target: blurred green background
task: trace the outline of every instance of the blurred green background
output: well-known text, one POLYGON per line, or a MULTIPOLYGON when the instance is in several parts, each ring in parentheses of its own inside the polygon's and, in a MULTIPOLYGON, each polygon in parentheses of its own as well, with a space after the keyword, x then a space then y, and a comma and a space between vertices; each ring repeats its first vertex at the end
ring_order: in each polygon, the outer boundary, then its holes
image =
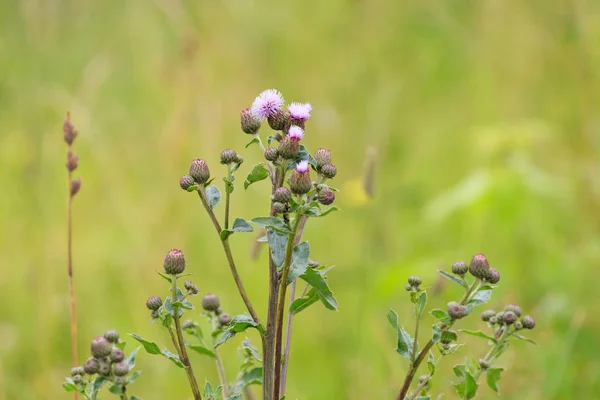
MULTIPOLYGON (((87 356, 88 341, 110 327, 167 344, 168 338, 158 326, 151 325, 143 303, 149 295, 166 295, 165 282, 156 275, 165 253, 174 246, 183 249, 201 292, 217 292, 230 314, 244 312, 211 224, 195 196, 179 190, 178 181, 194 157, 206 157, 215 176, 221 176, 217 155, 225 147, 237 148, 245 158, 239 179, 262 157, 255 147, 242 149, 249 139, 239 128, 239 114, 262 89, 278 88, 288 101, 310 101, 315 108, 304 139, 309 148, 333 148, 340 212, 309 223, 306 233, 315 258, 335 266, 329 277, 341 307, 337 313, 316 305, 296 318, 288 399, 393 399, 408 365, 394 350, 395 338, 383 315, 392 306, 410 326, 410 310, 403 287, 408 274, 419 274, 432 289, 431 305, 439 307, 458 296, 457 287, 439 286, 436 269, 483 251, 503 277, 491 304, 519 303, 539 320, 531 335, 540 345, 516 344, 500 362, 509 369, 501 383, 502 399, 597 398, 600 387, 600 326, 597 269, 600 258, 600 185, 598 172, 600 67, 600 2, 588 0, 476 1, 357 1, 343 0, 290 2, 141 0, 119 1, 0 1, 0 263, 0 400, 69 399, 60 384, 70 368, 70 351, 66 249, 65 146, 62 140, 62 121, 68 109, 80 134, 75 144, 83 186, 74 203, 74 251, 80 358, 87 356), (362 190, 365 156, 371 147, 376 150, 375 196, 370 200, 362 190)), ((185 375, 165 360, 141 353, 137 364, 144 372, 133 389, 144 399, 190 399, 185 375)), ((231 240, 251 297, 264 316, 267 295, 265 253, 251 261, 253 235, 237 235, 231 240)), ((232 215, 248 218, 265 213, 269 187, 264 182, 234 193, 232 215)), ((444 359, 433 390, 455 399, 449 383, 452 364, 485 351, 485 343, 469 337, 467 346, 456 357, 444 359)), ((194 353, 193 362, 200 378, 218 382, 213 362, 194 353)), ((234 342, 223 349, 228 374, 233 377, 238 366, 234 342)), ((482 387, 479 399, 497 398, 487 387, 482 387)), ((475 317, 463 327, 483 327, 475 317)))

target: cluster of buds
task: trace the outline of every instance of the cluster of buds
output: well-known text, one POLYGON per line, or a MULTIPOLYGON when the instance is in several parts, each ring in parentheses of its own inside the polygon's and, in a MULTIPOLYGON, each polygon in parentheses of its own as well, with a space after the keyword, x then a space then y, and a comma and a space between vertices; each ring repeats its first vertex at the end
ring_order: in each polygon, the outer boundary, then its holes
POLYGON ((220 157, 220 163, 226 165, 240 164, 243 162, 243 158, 232 149, 226 149, 221 152, 220 157))
POLYGON ((486 310, 481 315, 481 319, 486 322, 492 327, 497 325, 498 327, 514 325, 514 330, 533 329, 536 325, 534 318, 529 315, 522 316, 522 311, 520 306, 512 304, 510 304, 505 307, 503 311, 497 312, 494 310, 486 310))
POLYGON ((458 261, 452 264, 451 269, 454 274, 464 278, 467 272, 468 272, 476 278, 491 284, 497 284, 500 280, 500 274, 498 270, 490 266, 488 261, 484 254, 478 253, 472 257, 472 259, 468 265, 463 261, 458 261))
POLYGON ((81 187, 81 179, 80 177, 73 179, 71 177, 72 172, 76 170, 78 166, 79 157, 72 151, 72 146, 74 141, 78 135, 78 131, 74 127, 69 118, 69 116, 67 113, 67 117, 64 121, 63 126, 64 139, 68 146, 66 167, 69 172, 69 192, 71 197, 75 196, 79 191, 81 187))
MULTIPOLYGON (((188 174, 183 176, 180 180, 180 187, 185 190, 190 191, 194 189, 196 185, 203 186, 207 184, 210 180, 210 171, 208 166, 205 160, 201 159, 195 159, 192 163, 189 170, 188 174)), ((238 157, 232 149, 234 160, 238 157)), ((231 155, 230 153, 226 153, 227 161, 231 155)), ((223 161, 223 154, 220 159, 223 161)))
POLYGON ((416 293, 421 291, 421 289, 420 285, 422 284, 422 280, 421 277, 417 276, 409 276, 408 281, 408 282, 405 286, 406 291, 413 293, 416 293))
POLYGON ((202 306, 205 311, 208 312, 211 317, 216 319, 217 325, 219 329, 222 329, 230 324, 232 318, 229 314, 224 312, 221 306, 219 297, 212 293, 208 293, 203 296, 202 302, 202 306))

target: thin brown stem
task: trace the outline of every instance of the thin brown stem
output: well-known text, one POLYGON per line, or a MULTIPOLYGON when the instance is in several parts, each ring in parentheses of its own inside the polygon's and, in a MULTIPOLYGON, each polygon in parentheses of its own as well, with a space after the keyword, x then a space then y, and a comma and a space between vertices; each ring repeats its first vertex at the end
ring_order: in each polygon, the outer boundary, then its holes
POLYGON ((399 400, 404 400, 416 373, 420 365, 426 356, 428 352, 434 344, 433 340, 429 340, 425 347, 421 351, 415 360, 410 366, 406 376, 401 390, 396 399, 399 400))
POLYGON ((231 169, 229 165, 227 165, 227 181, 225 189, 225 208, 224 225, 225 229, 229 229, 230 204, 230 191, 229 187, 231 179, 232 174, 231 173, 231 169))
POLYGON ((433 373, 431 373, 427 375, 425 379, 423 379, 422 383, 421 381, 415 390, 412 395, 409 396, 409 400, 414 400, 419 393, 420 393, 429 381, 433 375, 433 373))
MULTIPOLYGON (((217 347, 215 347, 216 339, 217 338, 213 337, 213 345, 215 357, 215 360, 220 381, 222 388, 223 386, 224 397, 229 397, 229 389, 227 380, 223 363, 221 358, 217 347)), ((213 332, 216 328, 216 317, 214 316, 212 317, 213 323, 213 332)))
POLYGON ((181 350, 180 350, 178 341, 171 327, 172 326, 169 326, 167 327, 172 341, 176 350, 177 354, 179 355, 181 354, 181 350))
MULTIPOLYGON (((68 262, 69 291, 70 317, 71 349, 72 347, 72 364, 74 368, 78 365, 77 344, 77 335, 76 312, 74 287, 73 272, 72 249, 72 206, 73 196, 71 192, 72 178, 72 172, 68 169, 68 188, 69 192, 67 210, 67 222, 68 262)), ((78 400, 78 393, 74 391, 74 396, 75 400, 78 400)), ((68 146, 68 151, 71 151, 71 145, 68 146)))

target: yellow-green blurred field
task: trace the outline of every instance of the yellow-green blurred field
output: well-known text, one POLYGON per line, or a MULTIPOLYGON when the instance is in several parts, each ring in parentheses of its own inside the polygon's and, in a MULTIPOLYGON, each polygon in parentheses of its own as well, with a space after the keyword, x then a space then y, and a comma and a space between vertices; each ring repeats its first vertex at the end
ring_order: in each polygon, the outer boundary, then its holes
MULTIPOLYGON (((384 316, 391 306, 410 324, 410 310, 403 287, 407 276, 417 273, 433 288, 438 283, 436 269, 483 251, 503 276, 491 305, 516 301, 538 318, 538 327, 530 334, 540 345, 518 343, 500 362, 509 369, 501 383, 502 399, 593 399, 600 389, 598 269, 600 258, 600 180, 598 160, 600 137, 600 2, 590 0, 370 1, 205 1, 151 0, 59 1, 0 1, 0 400, 69 399, 60 384, 70 368, 70 350, 66 253, 66 194, 62 121, 68 109, 80 134, 76 144, 83 186, 74 203, 74 251, 80 358, 84 359, 90 339, 110 327, 167 344, 168 336, 149 321, 144 299, 168 290, 156 273, 170 247, 182 248, 201 291, 217 292, 230 314, 244 311, 212 227, 196 196, 180 191, 178 181, 194 157, 205 157, 218 177, 218 153, 225 147, 237 148, 246 159, 238 179, 262 158, 256 148, 242 149, 249 139, 239 128, 239 114, 262 89, 278 88, 289 101, 310 101, 314 108, 305 139, 309 148, 328 147, 334 151, 341 212, 310 223, 307 230, 314 257, 336 267, 329 276, 341 308, 335 313, 316 305, 297 316, 288 393, 288 399, 392 399, 408 365, 394 350, 395 337, 384 316), (360 186, 368 147, 378 150, 374 199, 367 199, 360 186)), ((190 399, 185 375, 164 359, 140 353, 137 365, 144 371, 132 391, 145 399, 190 399)), ((253 235, 236 235, 232 243, 251 296, 264 316, 267 292, 265 254, 250 262, 253 235)), ((269 187, 264 182, 234 193, 233 215, 249 218, 265 212, 269 187)), ((469 345, 453 358, 444 359, 433 390, 452 400, 451 367, 466 355, 478 356, 486 345, 468 336, 469 345)), ((218 382, 211 360, 198 356, 192 359, 199 377, 218 382)), ((430 301, 438 307, 459 295, 457 289, 446 284, 430 301)), ((228 375, 236 374, 235 340, 223 349, 228 375)), ((497 396, 485 386, 478 397, 491 400, 497 396)), ((482 327, 475 317, 463 326, 482 327)))

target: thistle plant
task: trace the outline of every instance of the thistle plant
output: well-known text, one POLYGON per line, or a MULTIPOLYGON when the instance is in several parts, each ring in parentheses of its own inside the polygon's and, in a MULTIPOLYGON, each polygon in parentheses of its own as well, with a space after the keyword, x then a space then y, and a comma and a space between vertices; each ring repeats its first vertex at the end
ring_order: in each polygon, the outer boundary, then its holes
POLYGON ((509 347, 511 342, 515 340, 533 341, 517 332, 526 329, 533 329, 536 321, 529 315, 522 316, 521 306, 512 304, 506 305, 502 311, 486 310, 481 315, 482 321, 486 322, 489 333, 464 329, 453 330, 460 320, 473 314, 474 308, 488 302, 501 277, 499 271, 489 265, 487 258, 482 254, 476 254, 469 264, 459 260, 451 265, 451 273, 440 270, 441 276, 460 286, 465 291, 460 300, 448 302, 446 309, 434 309, 430 312, 437 320, 429 334, 429 339, 423 347, 419 347, 419 332, 427 301, 427 292, 422 287, 422 279, 417 276, 410 276, 405 288, 414 306, 414 315, 415 325, 413 337, 400 325, 397 312, 390 310, 387 315, 387 319, 398 333, 397 352, 410 361, 409 367, 396 400, 431 400, 431 382, 441 358, 457 352, 464 345, 459 343, 459 334, 463 333, 485 339, 489 347, 488 351, 480 357, 466 357, 464 364, 454 366, 453 371, 458 380, 453 384, 460 399, 471 399, 475 397, 479 386, 479 381, 483 374, 488 385, 495 392, 499 391, 498 385, 503 368, 496 364, 498 359, 509 347), (415 388, 409 393, 412 384, 422 363, 427 359, 427 374, 420 376, 415 388))

